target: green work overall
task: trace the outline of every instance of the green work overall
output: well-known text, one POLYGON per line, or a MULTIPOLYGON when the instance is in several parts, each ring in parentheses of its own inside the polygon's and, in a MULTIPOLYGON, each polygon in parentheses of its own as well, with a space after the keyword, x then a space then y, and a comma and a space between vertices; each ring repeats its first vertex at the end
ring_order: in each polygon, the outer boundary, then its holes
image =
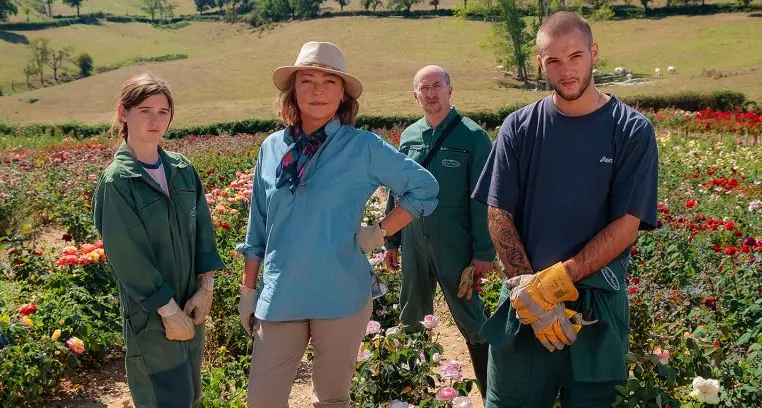
POLYGON ((162 320, 156 310, 174 298, 181 308, 198 288, 197 276, 202 273, 222 269, 224 265, 217 251, 215 233, 200 177, 186 158, 179 154, 158 149, 167 175, 169 195, 143 169, 128 146, 123 142, 112 162, 102 174, 93 201, 94 224, 101 234, 109 265, 117 284, 121 307, 126 353, 126 371, 133 400, 137 408, 184 408, 200 406, 201 396, 200 374, 204 339, 204 324, 196 326, 194 338, 188 341, 173 341, 166 339, 162 320))

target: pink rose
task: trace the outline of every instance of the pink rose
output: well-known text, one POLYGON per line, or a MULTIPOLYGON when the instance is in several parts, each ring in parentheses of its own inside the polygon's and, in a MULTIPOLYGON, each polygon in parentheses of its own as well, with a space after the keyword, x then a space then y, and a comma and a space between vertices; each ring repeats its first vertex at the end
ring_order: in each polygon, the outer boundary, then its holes
POLYGON ((458 396, 458 392, 454 389, 451 387, 444 387, 437 391, 436 396, 437 400, 444 401, 450 401, 457 397, 458 396))
POLYGON ((370 320, 367 325, 366 328, 366 336, 372 334, 376 334, 381 332, 381 326, 379 322, 372 320, 370 320))
POLYGON ((430 314, 425 316, 423 321, 421 322, 422 324, 425 328, 430 330, 435 328, 438 326, 439 320, 436 316, 430 314))
POLYGON ((462 368, 456 361, 452 360, 450 362, 444 365, 441 369, 441 375, 443 379, 449 379, 457 381, 462 378, 462 368))

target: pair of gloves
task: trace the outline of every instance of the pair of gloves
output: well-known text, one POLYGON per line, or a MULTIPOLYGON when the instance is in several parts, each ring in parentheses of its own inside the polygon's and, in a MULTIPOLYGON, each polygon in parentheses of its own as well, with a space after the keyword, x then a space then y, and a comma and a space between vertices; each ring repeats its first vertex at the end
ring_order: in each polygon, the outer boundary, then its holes
POLYGON ((165 337, 169 340, 186 341, 192 339, 195 334, 195 325, 201 324, 209 314, 212 306, 213 296, 214 279, 211 275, 201 274, 199 278, 200 287, 192 297, 186 303, 183 311, 173 298, 165 305, 156 310, 161 317, 165 331, 165 337))
POLYGON ((595 323, 584 321, 581 314, 565 308, 563 301, 575 301, 578 297, 578 292, 575 287, 563 264, 559 262, 546 269, 532 275, 524 275, 513 277, 506 282, 507 288, 511 289, 510 300, 521 323, 531 325, 536 338, 550 351, 560 350, 574 342, 577 334, 584 325, 595 323))

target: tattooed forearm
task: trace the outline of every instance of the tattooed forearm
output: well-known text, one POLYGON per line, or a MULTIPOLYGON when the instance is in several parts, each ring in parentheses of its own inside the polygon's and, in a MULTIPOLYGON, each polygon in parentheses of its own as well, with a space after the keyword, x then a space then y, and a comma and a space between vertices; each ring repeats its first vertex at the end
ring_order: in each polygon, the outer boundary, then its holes
POLYGON ((513 218, 510 213, 499 208, 490 206, 488 209, 488 225, 490 236, 499 258, 503 264, 508 277, 534 273, 523 245, 513 222, 513 218))

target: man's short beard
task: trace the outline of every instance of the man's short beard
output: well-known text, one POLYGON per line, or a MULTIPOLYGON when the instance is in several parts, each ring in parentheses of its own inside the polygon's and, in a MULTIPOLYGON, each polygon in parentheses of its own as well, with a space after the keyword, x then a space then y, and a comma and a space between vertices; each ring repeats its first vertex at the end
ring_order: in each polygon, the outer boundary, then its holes
POLYGON ((570 102, 575 101, 581 97, 589 86, 591 82, 592 78, 592 70, 590 70, 585 76, 581 82, 581 86, 579 90, 576 94, 569 95, 561 91, 561 87, 559 83, 552 84, 552 88, 555 93, 560 97, 565 100, 570 102))

